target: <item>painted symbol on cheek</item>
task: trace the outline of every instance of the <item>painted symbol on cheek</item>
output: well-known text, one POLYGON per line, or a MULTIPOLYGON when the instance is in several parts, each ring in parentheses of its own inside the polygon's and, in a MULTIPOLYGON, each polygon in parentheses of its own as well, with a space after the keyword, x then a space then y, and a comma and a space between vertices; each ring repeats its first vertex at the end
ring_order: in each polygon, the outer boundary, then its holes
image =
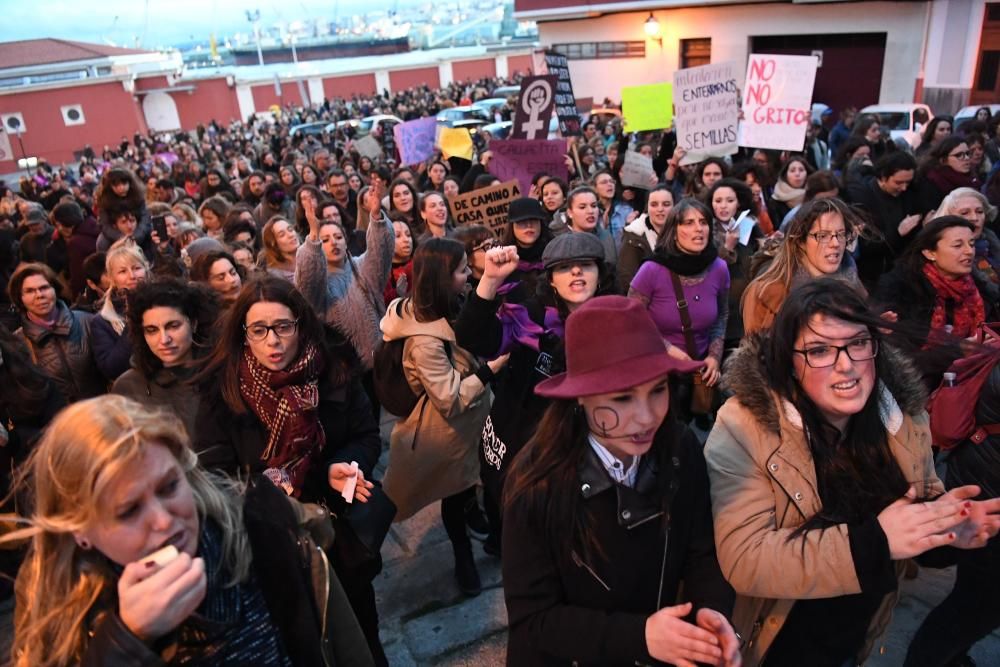
POLYGON ((605 406, 600 406, 593 409, 591 413, 591 427, 602 437, 609 437, 611 432, 620 425, 620 416, 613 408, 605 406))

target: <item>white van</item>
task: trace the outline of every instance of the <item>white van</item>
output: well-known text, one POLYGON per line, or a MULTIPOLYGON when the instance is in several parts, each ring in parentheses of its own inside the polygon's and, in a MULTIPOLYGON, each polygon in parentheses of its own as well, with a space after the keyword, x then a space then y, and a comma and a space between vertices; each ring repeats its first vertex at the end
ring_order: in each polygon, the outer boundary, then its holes
POLYGON ((858 114, 874 114, 878 115, 883 130, 888 129, 893 140, 902 138, 914 149, 920 144, 923 128, 935 116, 927 104, 911 103, 913 104, 881 104, 866 106, 858 114))

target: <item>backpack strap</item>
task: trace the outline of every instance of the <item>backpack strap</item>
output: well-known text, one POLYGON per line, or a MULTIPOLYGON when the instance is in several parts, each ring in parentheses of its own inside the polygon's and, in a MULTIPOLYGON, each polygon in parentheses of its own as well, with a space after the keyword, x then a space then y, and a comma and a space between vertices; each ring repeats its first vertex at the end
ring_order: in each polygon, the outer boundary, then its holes
POLYGON ((974 444, 981 444, 985 441, 987 437, 1000 434, 1000 423, 993 423, 995 424, 978 425, 974 433, 969 438, 974 444))

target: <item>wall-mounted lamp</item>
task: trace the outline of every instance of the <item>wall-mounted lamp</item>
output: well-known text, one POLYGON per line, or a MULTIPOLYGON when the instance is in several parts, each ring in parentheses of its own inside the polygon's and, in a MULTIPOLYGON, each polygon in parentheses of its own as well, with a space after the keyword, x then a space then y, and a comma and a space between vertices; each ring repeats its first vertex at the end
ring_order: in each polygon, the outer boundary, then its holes
POLYGON ((644 24, 644 29, 647 36, 656 41, 662 48, 662 37, 660 33, 660 25, 658 21, 650 11, 650 13, 644 24))

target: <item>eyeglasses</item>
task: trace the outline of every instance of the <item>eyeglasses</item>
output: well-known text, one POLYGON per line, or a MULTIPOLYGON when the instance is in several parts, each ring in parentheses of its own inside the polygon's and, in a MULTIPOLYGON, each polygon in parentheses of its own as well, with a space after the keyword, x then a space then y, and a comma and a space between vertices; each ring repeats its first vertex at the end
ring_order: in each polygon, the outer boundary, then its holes
POLYGON ((962 160, 963 159, 968 159, 971 157, 971 153, 969 150, 951 154, 948 156, 950 157, 962 160))
POLYGON ((834 232, 824 231, 809 233, 806 235, 812 237, 819 245, 827 245, 831 240, 835 238, 840 242, 849 243, 854 240, 854 236, 853 232, 843 231, 834 232))
POLYGON ((867 337, 855 339, 843 346, 827 345, 817 345, 804 350, 794 349, 792 351, 803 355, 808 366, 815 368, 825 368, 834 366, 838 362, 841 352, 846 353, 849 359, 856 362, 870 360, 877 356, 879 346, 877 340, 867 337))
POLYGON ((244 325, 243 328, 247 339, 254 342, 264 341, 272 330, 278 338, 285 338, 289 337, 295 333, 297 329, 298 319, 295 320, 280 320, 271 325, 267 325, 260 323, 256 323, 249 325, 244 325))

